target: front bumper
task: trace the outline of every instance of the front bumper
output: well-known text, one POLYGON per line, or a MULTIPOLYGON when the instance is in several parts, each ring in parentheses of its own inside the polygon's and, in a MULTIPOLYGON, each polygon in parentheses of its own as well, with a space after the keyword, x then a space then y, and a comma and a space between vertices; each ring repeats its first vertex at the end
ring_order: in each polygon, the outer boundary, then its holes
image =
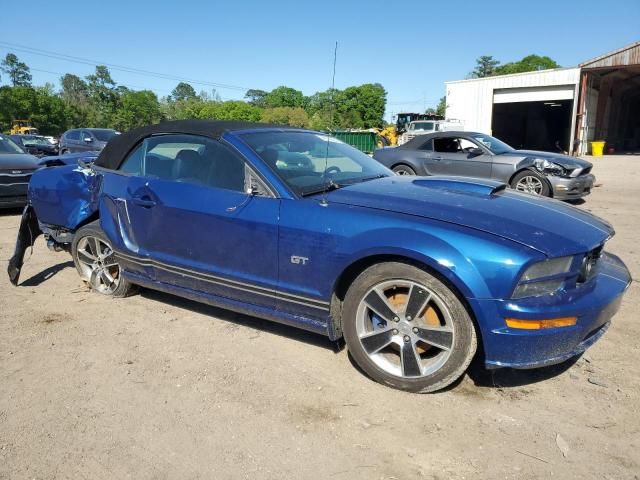
POLYGON ((551 185, 553 192, 553 197, 560 200, 575 199, 581 198, 589 194, 595 181, 595 176, 591 174, 587 174, 572 178, 552 176, 547 177, 551 185))
POLYGON ((0 208, 9 208, 21 206, 24 206, 27 202, 28 183, 17 182, 15 183, 6 183, 4 184, 0 183, 0 208))
POLYGON ((614 255, 604 253, 598 263, 596 272, 590 280, 577 288, 549 296, 517 300, 470 300, 480 324, 487 368, 509 367, 514 368, 535 368, 559 363, 582 353, 602 336, 610 325, 611 319, 619 309, 623 295, 632 281, 629 271, 620 259, 614 255), (525 330, 506 327, 505 318, 528 319, 544 319, 577 316, 577 322, 575 326, 534 330, 525 330))

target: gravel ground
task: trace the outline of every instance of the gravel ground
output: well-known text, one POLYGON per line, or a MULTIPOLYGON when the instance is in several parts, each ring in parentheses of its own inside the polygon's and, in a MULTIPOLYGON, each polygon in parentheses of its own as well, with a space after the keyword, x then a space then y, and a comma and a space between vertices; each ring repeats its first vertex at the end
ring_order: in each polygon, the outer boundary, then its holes
POLYGON ((602 184, 579 208, 588 209, 610 221, 618 231, 607 249, 623 257, 635 279, 609 332, 579 360, 544 370, 522 372, 503 370, 492 374, 476 367, 451 389, 437 394, 414 395, 388 389, 369 380, 352 365, 346 351, 335 352, 332 345, 322 337, 150 291, 125 299, 111 299, 86 291, 66 253, 50 253, 40 239, 24 269, 20 287, 11 287, 4 271, 14 245, 20 212, 0 213, 0 454, 0 479, 90 479, 303 478, 357 479, 560 478, 637 479, 640 471, 640 355, 638 311, 640 307, 638 226, 640 222, 639 157, 610 156, 595 160, 594 172, 602 184))

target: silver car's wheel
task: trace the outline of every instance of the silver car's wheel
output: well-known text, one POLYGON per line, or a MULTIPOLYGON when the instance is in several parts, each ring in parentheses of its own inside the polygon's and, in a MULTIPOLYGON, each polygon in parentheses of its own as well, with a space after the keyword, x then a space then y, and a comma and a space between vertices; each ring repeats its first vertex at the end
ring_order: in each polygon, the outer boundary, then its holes
POLYGON ((374 364, 387 373, 397 377, 412 378, 424 377, 432 374, 441 368, 449 358, 454 341, 455 331, 450 310, 440 297, 427 287, 416 282, 404 280, 393 280, 380 283, 369 290, 360 303, 357 313, 356 328, 361 345, 374 364))
POLYGON ((120 268, 114 256, 113 251, 109 244, 99 238, 92 236, 84 236, 79 241, 76 248, 77 261, 80 268, 82 278, 89 283, 94 290, 107 295, 112 294, 118 287, 120 280, 120 268))
POLYGON ((398 175, 410 175, 415 176, 416 172, 410 167, 407 165, 401 164, 394 167, 393 166, 393 171, 398 175))
POLYGON ((540 195, 543 191, 544 187, 542 181, 536 177, 532 175, 527 175, 522 178, 517 182, 516 186, 516 190, 532 194, 540 195))

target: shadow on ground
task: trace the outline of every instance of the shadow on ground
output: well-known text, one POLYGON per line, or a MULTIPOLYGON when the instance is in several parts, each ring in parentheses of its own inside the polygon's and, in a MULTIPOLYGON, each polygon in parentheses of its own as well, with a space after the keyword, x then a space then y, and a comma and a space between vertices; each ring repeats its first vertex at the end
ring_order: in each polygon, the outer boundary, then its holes
POLYGON ((48 280, 62 270, 66 268, 73 268, 74 264, 71 260, 66 262, 60 263, 52 266, 19 283, 19 287, 30 287, 37 286, 48 280))
POLYGON ((340 343, 331 341, 326 337, 294 327, 263 319, 237 313, 224 309, 201 303, 163 292, 147 289, 141 289, 140 294, 145 298, 161 302, 196 313, 214 317, 225 322, 236 324, 299 341, 334 351, 337 354, 340 350, 340 343))
POLYGON ((507 368, 503 368, 491 370, 486 369, 481 361, 474 361, 467 372, 469 376, 476 386, 500 388, 519 387, 545 381, 562 374, 571 368, 578 360, 579 360, 580 355, 556 365, 532 369, 522 370, 507 368))

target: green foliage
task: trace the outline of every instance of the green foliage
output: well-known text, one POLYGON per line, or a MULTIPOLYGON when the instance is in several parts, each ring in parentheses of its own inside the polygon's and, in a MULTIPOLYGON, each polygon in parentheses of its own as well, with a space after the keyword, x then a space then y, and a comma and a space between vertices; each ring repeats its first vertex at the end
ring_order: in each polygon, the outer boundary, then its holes
POLYGON ((300 107, 277 107, 275 108, 269 108, 262 111, 261 118, 261 122, 287 125, 295 127, 303 127, 305 128, 309 126, 310 120, 306 111, 300 107))
POLYGON ((0 69, 8 75, 13 86, 22 86, 20 87, 30 86, 32 78, 29 67, 24 62, 20 62, 17 56, 12 53, 8 53, 0 65, 0 69))
POLYGON ((558 68, 561 66, 547 56, 540 56, 533 54, 525 57, 521 60, 517 62, 511 62, 498 66, 495 71, 496 75, 501 75, 534 71, 558 68))
POLYGON ((303 107, 305 102, 304 96, 302 92, 293 88, 284 86, 279 86, 264 96, 264 106, 268 108, 285 107, 303 107))
POLYGON ((106 66, 96 66, 94 73, 83 78, 69 73, 61 76, 59 92, 50 84, 40 87, 32 87, 29 67, 12 54, 8 54, 0 66, 12 86, 0 86, 0 129, 7 132, 13 119, 30 119, 42 133, 57 135, 72 127, 90 127, 113 128, 123 131, 167 119, 171 120, 195 118, 229 120, 260 121, 323 130, 335 128, 366 128, 382 126, 386 100, 386 90, 379 84, 368 84, 324 91, 305 97, 301 91, 285 86, 280 86, 270 91, 251 89, 246 92, 245 101, 236 100, 222 101, 215 90, 196 93, 192 86, 184 82, 178 83, 169 96, 160 99, 150 90, 135 91, 117 84, 106 66))
POLYGON ((537 71, 556 68, 561 66, 549 57, 531 54, 516 62, 510 62, 500 65, 500 61, 494 60, 492 56, 481 56, 476 61, 476 68, 471 72, 470 77, 475 78, 481 78, 491 76, 537 71))
POLYGON ((148 90, 140 91, 127 91, 120 95, 119 107, 117 110, 113 124, 116 129, 124 131, 134 128, 159 122, 161 118, 161 114, 160 105, 156 94, 148 90))
POLYGON ((471 72, 470 76, 473 78, 481 78, 491 76, 495 74, 495 70, 500 62, 496 60, 491 56, 480 56, 476 61, 476 65, 475 69, 471 72))
POLYGON ((439 102, 435 110, 435 114, 437 115, 444 116, 446 115, 446 106, 447 108, 446 100, 446 96, 442 96, 444 97, 441 97, 439 102))
POLYGON ((183 101, 193 99, 197 96, 195 89, 189 84, 184 82, 179 82, 172 92, 168 100, 171 101, 183 101))

